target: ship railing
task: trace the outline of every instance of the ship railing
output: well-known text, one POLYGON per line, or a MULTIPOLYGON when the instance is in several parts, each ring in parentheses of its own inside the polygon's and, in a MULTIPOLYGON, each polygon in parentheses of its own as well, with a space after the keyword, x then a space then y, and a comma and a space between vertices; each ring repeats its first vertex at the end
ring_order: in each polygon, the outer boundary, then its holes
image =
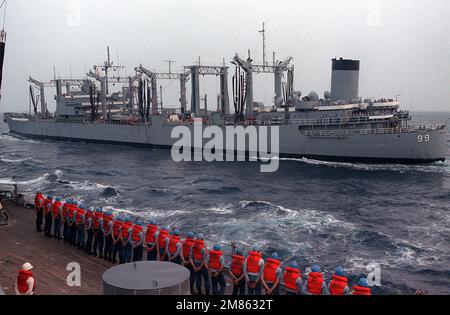
MULTIPOLYGON (((368 116, 357 116, 353 117, 333 118, 309 119, 289 119, 288 122, 290 124, 305 126, 326 125, 348 124, 355 123, 365 123, 384 122, 392 118, 376 118, 372 119, 368 116)), ((398 115, 397 117, 400 119, 407 119, 409 115, 398 115)))
POLYGON ((374 135, 391 134, 412 133, 416 133, 420 131, 432 131, 441 130, 445 128, 445 124, 437 124, 439 125, 417 126, 408 127, 392 128, 385 128, 363 129, 335 130, 303 130, 302 132, 305 136, 318 137, 342 137, 349 136, 357 134, 364 135, 374 135))

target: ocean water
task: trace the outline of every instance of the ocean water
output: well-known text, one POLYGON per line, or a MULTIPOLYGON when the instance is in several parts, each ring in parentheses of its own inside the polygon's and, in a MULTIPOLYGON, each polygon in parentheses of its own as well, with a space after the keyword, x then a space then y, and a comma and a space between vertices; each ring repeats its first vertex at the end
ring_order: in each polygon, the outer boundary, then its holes
MULTIPOLYGON (((319 264, 328 278, 336 266, 343 265, 354 283, 359 275, 367 274, 366 265, 374 262, 381 266, 381 286, 372 288, 374 293, 411 294, 420 287, 434 294, 450 294, 450 161, 425 165, 367 164, 335 163, 304 159, 282 159, 277 173, 259 173, 259 163, 251 162, 173 162, 169 150, 143 149, 112 145, 20 139, 7 134, 7 125, 0 122, 0 184, 17 183, 20 190, 31 195, 38 189, 55 195, 77 197, 89 205, 106 207, 118 211, 125 211, 147 218, 156 218, 160 224, 179 227, 183 232, 191 230, 204 233, 208 244, 236 242, 246 250, 254 244, 259 244, 267 255, 276 250, 285 261, 296 260, 304 268, 319 264)), ((450 113, 414 113, 417 122, 445 122, 450 113)))

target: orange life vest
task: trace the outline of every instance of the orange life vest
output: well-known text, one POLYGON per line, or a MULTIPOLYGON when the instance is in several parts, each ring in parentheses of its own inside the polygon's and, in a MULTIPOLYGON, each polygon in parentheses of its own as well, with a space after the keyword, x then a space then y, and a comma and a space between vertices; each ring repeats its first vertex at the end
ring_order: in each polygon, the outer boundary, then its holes
POLYGON ((62 216, 64 220, 66 219, 69 213, 69 205, 65 203, 63 206, 62 211, 62 216))
POLYGON ((113 228, 113 234, 115 238, 118 238, 119 236, 119 231, 123 224, 123 222, 117 219, 114 221, 113 228))
POLYGON ((239 277, 242 275, 243 271, 243 265, 245 261, 245 257, 240 255, 232 255, 231 270, 232 274, 237 277, 239 277))
POLYGON ((130 222, 125 222, 124 224, 123 222, 122 229, 122 239, 127 240, 129 237, 130 236, 129 229, 132 227, 130 222))
POLYGON ((203 261, 203 257, 202 250, 205 246, 203 240, 195 240, 195 242, 193 246, 193 257, 195 261, 203 261))
POLYGON ((103 218, 103 214, 99 212, 95 212, 93 216, 92 217, 92 225, 93 229, 98 230, 100 227, 100 219, 103 218))
POLYGON ((166 245, 166 238, 170 237, 169 236, 169 232, 167 230, 161 229, 158 236, 158 244, 160 249, 164 249, 165 251, 166 245))
POLYGON ((61 202, 59 201, 55 201, 52 206, 53 217, 56 218, 60 215, 60 210, 61 202))
POLYGON ((155 243, 155 234, 158 229, 157 225, 151 224, 150 223, 147 227, 146 234, 146 242, 147 244, 151 244, 155 243))
POLYGON ((70 221, 73 221, 74 215, 75 215, 76 207, 75 205, 70 205, 68 206, 69 212, 69 217, 70 221))
POLYGON ((177 235, 171 235, 169 239, 169 253, 172 255, 176 253, 177 251, 177 245, 180 241, 180 237, 177 235))
POLYGON ((189 259, 191 249, 195 242, 195 239, 191 237, 187 237, 183 242, 182 250, 182 254, 186 261, 187 260, 189 259))
POLYGON ((371 295, 371 291, 370 288, 366 287, 359 286, 355 285, 357 286, 353 286, 353 291, 354 289, 353 295, 371 295))
POLYGON ((44 213, 47 214, 51 211, 52 201, 51 199, 46 198, 44 201, 44 213))
MULTIPOLYGON (((19 270, 17 279, 18 289, 19 293, 25 293, 28 291, 28 287, 27 280, 31 277, 33 277, 33 271, 19 270)), ((35 289, 35 285, 36 281, 34 281, 34 283, 32 291, 36 290, 35 289)))
POLYGON ((295 292, 298 290, 297 281, 298 278, 302 276, 299 269, 288 266, 285 269, 284 278, 284 282, 285 288, 295 292))
POLYGON ((322 293, 322 288, 323 280, 322 273, 318 272, 310 272, 308 276, 307 285, 308 292, 312 294, 313 295, 321 295, 322 293))
POLYGON ((139 235, 143 230, 142 226, 140 225, 134 225, 132 229, 132 240, 135 242, 139 242, 140 240, 140 235, 139 235))
POLYGON ((42 207, 44 202, 44 199, 42 194, 36 194, 34 203, 35 205, 35 209, 42 207))
POLYGON ((81 216, 84 215, 85 215, 85 211, 82 209, 78 208, 77 211, 76 222, 77 224, 81 224, 83 223, 82 220, 81 216))
POLYGON ((103 222, 105 233, 109 233, 110 232, 109 229, 110 229, 109 224, 113 219, 113 216, 111 215, 103 215, 103 222))
POLYGON ((247 271, 250 273, 259 273, 260 271, 260 267, 259 263, 261 258, 262 257, 260 252, 252 251, 250 251, 248 256, 247 259, 247 271))
POLYGON ((266 282, 275 283, 277 279, 276 271, 279 266, 281 262, 279 260, 271 258, 268 258, 266 264, 265 262, 264 271, 264 279, 266 282))
POLYGON ((347 281, 348 281, 346 277, 335 275, 337 274, 333 274, 332 279, 329 286, 330 288, 330 295, 344 295, 345 289, 345 288, 347 285, 347 281))
POLYGON ((220 262, 220 258, 223 254, 221 250, 213 250, 213 249, 209 251, 209 267, 214 270, 216 270, 220 269, 221 265, 220 262))

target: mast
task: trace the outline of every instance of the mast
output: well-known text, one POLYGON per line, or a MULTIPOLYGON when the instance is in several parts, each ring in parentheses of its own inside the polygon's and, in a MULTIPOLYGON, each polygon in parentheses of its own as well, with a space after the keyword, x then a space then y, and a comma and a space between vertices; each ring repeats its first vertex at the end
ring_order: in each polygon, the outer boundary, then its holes
POLYGON ((6 10, 7 1, 5 0, 1 3, 0 8, 4 7, 3 26, 2 30, 0 32, 0 101, 1 99, 1 89, 3 72, 4 56, 5 52, 6 36, 7 34, 5 30, 6 10))

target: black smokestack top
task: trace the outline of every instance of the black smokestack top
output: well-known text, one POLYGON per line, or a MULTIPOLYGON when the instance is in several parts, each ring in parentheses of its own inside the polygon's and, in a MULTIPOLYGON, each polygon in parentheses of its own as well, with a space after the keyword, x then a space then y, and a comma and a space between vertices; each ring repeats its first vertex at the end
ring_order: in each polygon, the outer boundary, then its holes
POLYGON ((352 71, 359 71, 360 66, 360 62, 359 60, 355 60, 345 59, 339 58, 341 59, 332 59, 332 69, 333 71, 337 70, 352 71))

